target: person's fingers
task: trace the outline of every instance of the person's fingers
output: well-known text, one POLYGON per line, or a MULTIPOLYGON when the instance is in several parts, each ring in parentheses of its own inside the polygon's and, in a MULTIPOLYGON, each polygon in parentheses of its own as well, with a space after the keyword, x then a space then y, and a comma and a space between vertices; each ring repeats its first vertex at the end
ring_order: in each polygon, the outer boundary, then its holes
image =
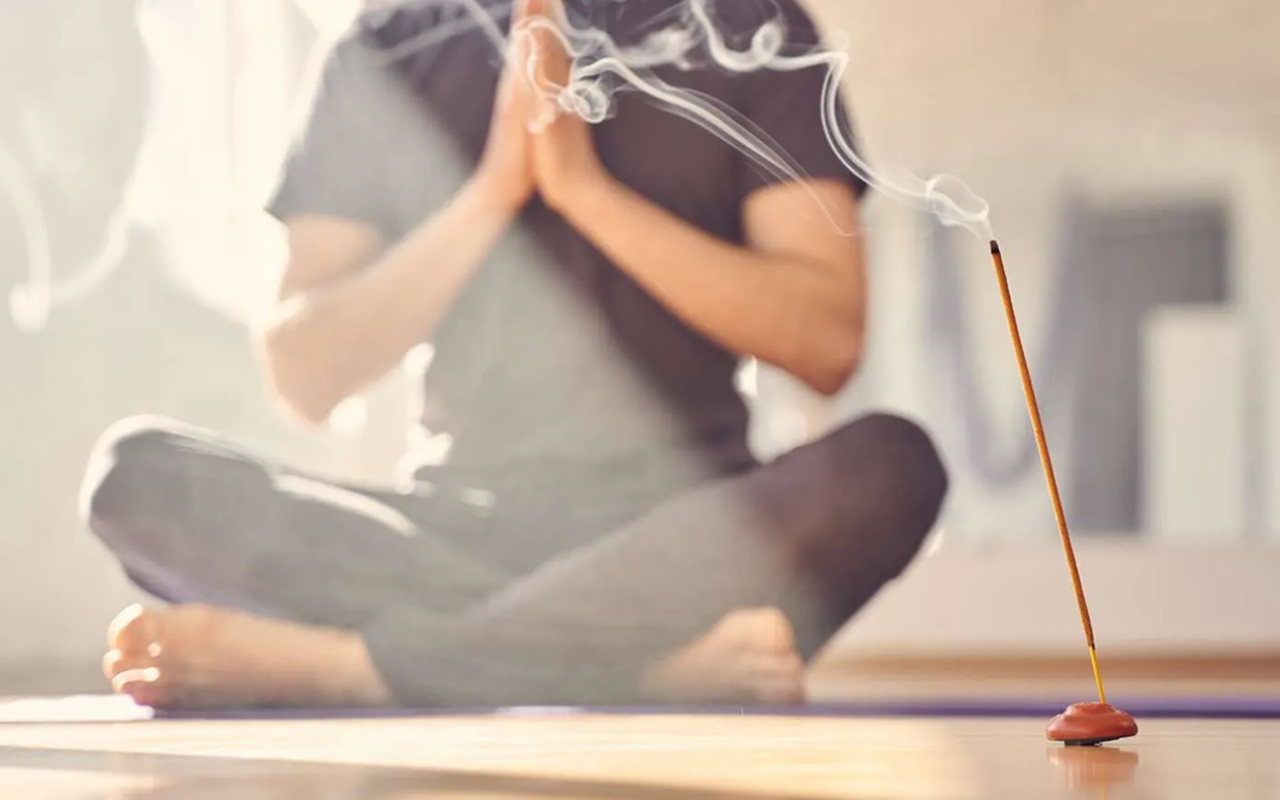
POLYGON ((514 33, 532 16, 538 13, 535 4, 538 0, 517 0, 514 4, 512 17, 511 30, 514 33))
POLYGON ((546 16, 549 8, 546 0, 520 0, 520 15, 525 19, 535 16, 546 16))
POLYGON ((530 76, 536 86, 545 90, 562 88, 568 81, 569 59, 562 42, 553 29, 558 26, 562 17, 561 6, 548 0, 518 0, 512 27, 514 41, 524 41, 530 46, 520 63, 531 63, 530 76))

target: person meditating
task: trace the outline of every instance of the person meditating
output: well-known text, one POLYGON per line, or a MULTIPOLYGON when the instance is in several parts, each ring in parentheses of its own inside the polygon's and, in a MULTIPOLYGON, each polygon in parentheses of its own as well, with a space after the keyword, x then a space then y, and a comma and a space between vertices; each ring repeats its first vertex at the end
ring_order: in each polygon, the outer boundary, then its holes
MULTIPOLYGON (((419 366, 410 462, 400 485, 385 491, 338 485, 248 454, 210 433, 155 418, 125 420, 106 433, 90 459, 82 500, 86 522, 140 588, 168 603, 163 610, 126 609, 112 624, 104 667, 115 690, 153 707, 274 706, 336 707, 707 702, 780 704, 803 702, 805 666, 853 615, 912 561, 940 513, 948 478, 927 434, 893 414, 871 414, 765 464, 748 447, 748 409, 735 387, 736 368, 748 357, 776 366, 827 396, 843 389, 863 352, 866 293, 857 208, 865 188, 839 161, 822 128, 823 72, 656 68, 658 77, 730 108, 792 159, 802 180, 771 175, 718 137, 636 92, 619 92, 612 117, 593 126, 564 112, 542 128, 528 124, 542 102, 525 73, 554 85, 568 79, 567 55, 547 32, 515 37, 506 59, 461 10, 436 2, 411 2, 364 16, 329 55, 308 121, 288 160, 270 210, 287 226, 291 255, 280 286, 278 312, 262 333, 263 360, 276 394, 302 419, 321 424, 337 405, 404 363, 419 366)), ((624 46, 679 6, 678 0, 567 0, 569 22, 605 30, 624 46)), ((717 23, 738 40, 781 12, 791 47, 812 48, 820 34, 795 1, 716 4, 717 23)), ((521 0, 517 8, 487 8, 504 27, 549 12, 544 0, 521 0)))

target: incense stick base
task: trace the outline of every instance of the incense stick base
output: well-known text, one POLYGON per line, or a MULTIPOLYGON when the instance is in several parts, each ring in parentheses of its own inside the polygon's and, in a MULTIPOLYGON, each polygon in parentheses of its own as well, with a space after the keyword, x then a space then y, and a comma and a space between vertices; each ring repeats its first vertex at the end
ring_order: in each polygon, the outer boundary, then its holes
POLYGON ((1092 702, 1073 704, 1050 722, 1046 732, 1048 739, 1061 742, 1067 745, 1087 746, 1134 736, 1138 733, 1138 725, 1132 716, 1105 703, 1092 702))

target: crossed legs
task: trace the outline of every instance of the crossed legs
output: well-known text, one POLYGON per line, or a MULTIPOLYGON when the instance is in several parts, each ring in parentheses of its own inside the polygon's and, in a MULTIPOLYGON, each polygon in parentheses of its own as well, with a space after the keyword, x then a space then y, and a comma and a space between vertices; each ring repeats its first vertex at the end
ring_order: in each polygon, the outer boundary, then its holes
POLYGON ((113 550, 136 583, 178 606, 164 612, 130 612, 114 626, 107 668, 118 688, 151 705, 288 705, 596 703, 663 700, 784 702, 796 699, 801 666, 881 587, 906 568, 936 519, 946 488, 945 473, 926 434, 900 418, 874 414, 754 471, 695 488, 587 546, 551 559, 528 575, 514 576, 433 534, 401 500, 313 482, 246 457, 191 430, 137 423, 107 435, 94 458, 86 484, 85 511, 90 527, 113 550))

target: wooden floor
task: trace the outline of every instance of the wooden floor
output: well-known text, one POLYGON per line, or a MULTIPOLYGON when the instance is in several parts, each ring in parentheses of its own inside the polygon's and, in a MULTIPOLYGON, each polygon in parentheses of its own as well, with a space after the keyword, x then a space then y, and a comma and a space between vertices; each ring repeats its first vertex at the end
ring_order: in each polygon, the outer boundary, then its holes
POLYGON ((328 721, 0 724, 0 798, 30 800, 366 800, 589 798, 636 800, 829 800, 833 798, 906 799, 1194 798, 1198 800, 1280 798, 1280 722, 1142 721, 1142 735, 1118 747, 1062 748, 1044 740, 1042 719, 864 719, 782 716, 593 716, 529 712, 504 716, 328 721))

